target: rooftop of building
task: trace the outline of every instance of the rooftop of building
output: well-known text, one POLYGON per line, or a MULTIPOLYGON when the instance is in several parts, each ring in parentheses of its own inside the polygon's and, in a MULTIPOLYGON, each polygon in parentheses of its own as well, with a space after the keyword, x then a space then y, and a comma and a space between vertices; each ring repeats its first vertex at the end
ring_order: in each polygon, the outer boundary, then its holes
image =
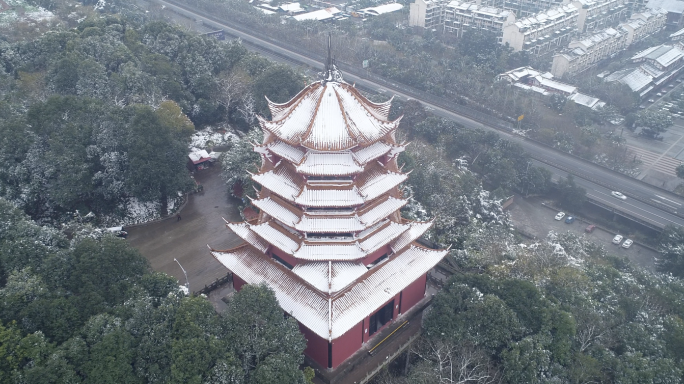
POLYGON ((646 7, 650 9, 654 9, 661 8, 668 12, 676 13, 680 13, 684 12, 684 1, 676 0, 650 0, 646 3, 646 7))
POLYGON ((666 68, 684 57, 684 52, 679 48, 675 46, 662 44, 658 46, 648 48, 638 53, 631 58, 634 61, 651 60, 666 68))
POLYGON ((473 2, 457 1, 450 1, 446 6, 446 7, 460 10, 483 14, 491 16, 505 18, 512 14, 512 12, 502 9, 490 6, 485 6, 477 4, 473 2))
POLYGON ((398 3, 388 3, 390 4, 385 4, 373 7, 364 8, 359 10, 359 12, 363 12, 365 14, 377 16, 378 15, 389 13, 401 10, 404 6, 398 3))
POLYGON ((516 21, 515 25, 521 28, 540 26, 554 21, 570 15, 578 15, 578 10, 573 4, 566 4, 543 11, 531 16, 516 21))
POLYGON ((318 10, 293 16, 293 20, 294 19, 298 21, 311 20, 321 21, 333 18, 337 14, 342 12, 334 7, 318 10))

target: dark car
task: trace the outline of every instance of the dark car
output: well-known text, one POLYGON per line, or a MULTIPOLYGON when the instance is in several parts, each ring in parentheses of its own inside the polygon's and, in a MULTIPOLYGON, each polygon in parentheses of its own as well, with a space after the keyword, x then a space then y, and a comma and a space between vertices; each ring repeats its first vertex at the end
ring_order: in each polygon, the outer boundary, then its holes
POLYGON ((565 223, 568 224, 572 224, 575 220, 576 219, 572 216, 568 216, 565 220, 565 223))
POLYGON ((587 233, 591 233, 595 230, 596 226, 592 224, 593 225, 590 225, 585 228, 585 232, 587 233))

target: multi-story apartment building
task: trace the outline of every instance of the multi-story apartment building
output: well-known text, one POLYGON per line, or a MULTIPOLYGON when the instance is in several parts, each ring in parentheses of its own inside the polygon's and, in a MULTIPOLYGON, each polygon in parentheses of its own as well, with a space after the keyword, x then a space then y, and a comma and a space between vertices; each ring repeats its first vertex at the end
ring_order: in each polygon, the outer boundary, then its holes
POLYGON ((484 6, 473 3, 456 1, 452 1, 445 6, 445 11, 443 15, 444 25, 444 31, 455 34, 460 37, 465 30, 472 29, 489 30, 499 35, 499 42, 501 42, 502 31, 504 26, 515 21, 515 17, 513 13, 502 9, 489 6, 484 6))
POLYGON ((572 4, 579 9, 578 26, 579 33, 589 33, 613 26, 626 19, 630 13, 630 9, 627 4, 628 0, 575 0, 572 4))
POLYGON ((621 24, 619 27, 628 33, 627 42, 628 46, 634 42, 639 41, 648 36, 663 29, 666 25, 667 21, 667 11, 660 9, 655 9, 644 12, 633 14, 627 22, 621 24))
POLYGON ((591 67, 601 61, 612 56, 630 45, 663 28, 666 20, 666 12, 659 10, 632 15, 629 21, 622 23, 616 28, 608 28, 603 31, 569 43, 566 49, 554 56, 551 73, 557 77, 579 73, 591 67))
POLYGON ((409 26, 416 26, 431 29, 442 28, 443 24, 442 20, 442 16, 446 2, 438 0, 415 0, 415 2, 410 4, 409 26))
POLYGON ((661 9, 665 10, 667 13, 667 26, 678 29, 684 27, 684 1, 674 0, 641 0, 645 2, 644 7, 650 10, 661 9))
POLYGON ((573 4, 567 4, 541 12, 533 16, 524 18, 504 26, 503 30, 502 43, 510 45, 514 51, 526 51, 532 54, 537 55, 545 53, 567 44, 576 33, 577 29, 577 22, 579 15, 578 9, 573 4))
POLYGON ((627 46, 626 40, 627 34, 619 32, 612 28, 607 28, 606 30, 596 33, 581 40, 575 40, 570 43, 565 51, 554 55, 551 72, 556 77, 561 77, 566 74, 572 74, 584 71, 600 61, 618 52, 627 46))

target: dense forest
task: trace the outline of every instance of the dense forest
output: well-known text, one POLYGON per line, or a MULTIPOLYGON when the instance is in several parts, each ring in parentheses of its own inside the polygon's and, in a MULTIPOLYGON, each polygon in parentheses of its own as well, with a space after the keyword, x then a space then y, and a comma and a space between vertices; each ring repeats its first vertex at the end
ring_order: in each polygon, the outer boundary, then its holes
POLYGON ((224 316, 219 316, 205 297, 187 297, 179 288, 177 280, 164 274, 151 272, 145 259, 122 239, 85 233, 71 240, 56 230, 38 226, 6 200, 0 199, 0 372, 0 383, 112 383, 305 383, 306 379, 299 367, 303 360, 304 339, 293 318, 284 318, 273 291, 264 286, 249 286, 233 297, 224 316))
MULTIPOLYGON (((248 286, 232 298, 224 315, 219 315, 204 297, 186 297, 173 277, 151 272, 147 262, 123 240, 92 230, 83 218, 92 212, 98 225, 122 218, 134 201, 155 202, 165 212, 180 193, 193 187, 185 166, 189 136, 198 128, 235 129, 243 136, 222 158, 225 179, 232 193, 236 184, 249 194, 253 190, 246 173, 258 160, 250 145, 260 137, 253 128, 256 114, 268 116, 263 96, 282 103, 301 89, 306 79, 294 71, 250 53, 237 42, 220 43, 159 21, 136 21, 116 15, 83 20, 76 29, 57 29, 33 39, 0 43, 0 251, 0 383, 304 383, 311 380, 311 370, 301 370, 305 342, 292 318, 284 317, 271 290, 263 286, 248 286)), ((514 193, 525 195, 556 193, 564 205, 577 201, 563 198, 576 190, 571 180, 554 186, 548 172, 533 166, 520 147, 488 132, 464 129, 455 123, 432 117, 415 101, 393 103, 391 118, 403 116, 399 137, 413 142, 399 158, 404 171, 413 170, 403 192, 411 200, 402 213, 408 219, 436 219, 428 239, 452 249, 445 262, 457 273, 444 285, 425 319, 423 337, 411 350, 408 376, 392 366, 375 380, 379 383, 497 382, 510 383, 681 383, 684 355, 684 230, 669 227, 662 235, 658 274, 642 271, 581 237, 552 233, 544 241, 530 242, 516 235, 500 201, 514 193)), ((481 52, 446 64, 488 73, 524 59, 503 50, 481 52), (477 60, 494 61, 497 66, 482 69, 477 60)), ((427 36, 420 44, 437 44, 427 36)))
POLYGON ((119 17, 111 16, 82 21, 76 29, 56 30, 34 39, 0 46, 0 73, 1 85, 0 114, 0 195, 20 207, 33 218, 42 222, 63 223, 77 210, 82 216, 91 212, 103 222, 114 222, 126 216, 131 205, 137 202, 155 202, 163 215, 179 195, 195 186, 185 171, 189 139, 196 127, 226 124, 245 130, 254 122, 256 113, 265 113, 265 94, 275 100, 286 99, 299 90, 304 80, 290 69, 248 53, 239 43, 220 44, 216 39, 190 34, 163 22, 134 23, 119 17))

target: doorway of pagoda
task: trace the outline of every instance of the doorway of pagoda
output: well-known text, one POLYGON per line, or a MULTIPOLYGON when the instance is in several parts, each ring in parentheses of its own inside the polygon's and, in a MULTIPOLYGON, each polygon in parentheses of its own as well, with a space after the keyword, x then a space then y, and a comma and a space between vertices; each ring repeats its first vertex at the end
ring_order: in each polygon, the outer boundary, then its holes
POLYGON ((374 314, 370 317, 369 326, 369 335, 373 336, 372 335, 380 329, 387 323, 392 320, 394 307, 394 300, 392 300, 384 306, 374 314))

